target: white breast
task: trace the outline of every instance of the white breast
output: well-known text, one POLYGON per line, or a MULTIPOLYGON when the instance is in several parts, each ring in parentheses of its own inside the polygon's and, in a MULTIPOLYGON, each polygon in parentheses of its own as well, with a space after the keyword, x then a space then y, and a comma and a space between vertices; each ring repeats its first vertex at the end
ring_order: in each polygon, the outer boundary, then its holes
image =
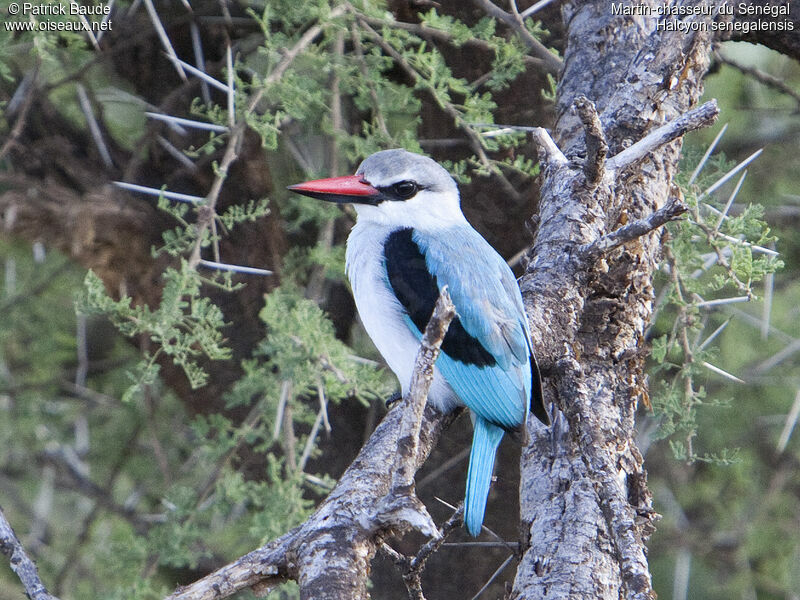
MULTIPOLYGON (((359 315, 366 331, 390 368, 399 379, 404 396, 408 391, 419 343, 404 320, 404 309, 388 286, 384 260, 384 242, 393 229, 359 221, 354 227, 348 239, 346 255, 346 270, 352 289, 359 315)), ((451 389, 436 368, 433 382, 429 394, 429 401, 441 411, 447 412, 460 403, 451 389)))

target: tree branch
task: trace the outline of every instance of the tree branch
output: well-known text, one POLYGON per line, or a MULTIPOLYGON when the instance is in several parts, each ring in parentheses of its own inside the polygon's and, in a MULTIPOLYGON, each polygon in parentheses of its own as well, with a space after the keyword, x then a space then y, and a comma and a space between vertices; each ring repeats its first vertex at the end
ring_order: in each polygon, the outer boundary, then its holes
POLYGON ((619 171, 636 163, 655 150, 681 137, 687 133, 713 124, 719 113, 716 100, 710 100, 702 105, 685 113, 664 125, 653 130, 637 142, 609 159, 606 164, 607 170, 611 173, 619 171))
POLYGON ((562 60, 549 51, 543 44, 533 37, 524 24, 523 20, 520 16, 508 13, 503 10, 489 0, 473 0, 475 4, 486 12, 486 14, 501 21, 513 30, 519 34, 523 41, 528 47, 534 55, 542 60, 548 72, 554 74, 558 73, 563 64, 562 60))
POLYGON ((567 164, 568 160, 556 144, 545 128, 537 127, 532 130, 531 133, 533 140, 538 146, 539 158, 540 162, 549 167, 559 167, 567 164))
POLYGON ((27 595, 32 600, 59 600, 49 593, 39 577, 38 571, 34 562, 27 554, 0 507, 0 552, 8 558, 11 568, 18 577, 23 585, 27 595))
POLYGON ((248 588, 263 592, 287 580, 297 580, 301 589, 301 597, 322 600, 348 598, 359 600, 368 598, 367 581, 370 561, 387 535, 416 528, 437 539, 442 537, 424 507, 413 493, 413 477, 437 442, 442 429, 455 419, 458 412, 443 416, 425 402, 433 374, 433 366, 448 326, 456 312, 445 289, 426 328, 417 358, 409 395, 390 410, 330 494, 311 517, 295 529, 188 586, 178 588, 167 600, 218 600, 248 588))
POLYGON ((446 286, 441 291, 432 315, 426 327, 416 359, 409 393, 402 401, 400 410, 403 414, 398 434, 398 446, 392 470, 393 474, 391 490, 379 505, 378 520, 385 525, 394 526, 408 525, 429 537, 440 539, 441 535, 429 514, 414 492, 414 476, 416 472, 420 430, 425 406, 434 375, 433 368, 446 332, 456 313, 446 286))
POLYGON ((587 259, 594 259, 600 255, 642 236, 673 220, 677 219, 688 210, 688 206, 675 196, 666 205, 646 217, 628 224, 604 236, 593 242, 579 247, 578 254, 587 259))

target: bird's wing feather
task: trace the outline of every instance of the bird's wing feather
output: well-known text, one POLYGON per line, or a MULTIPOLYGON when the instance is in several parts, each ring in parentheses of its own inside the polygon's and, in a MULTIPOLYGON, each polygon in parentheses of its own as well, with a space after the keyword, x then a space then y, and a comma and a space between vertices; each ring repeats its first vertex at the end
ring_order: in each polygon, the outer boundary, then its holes
POLYGON ((531 390, 530 349, 522 304, 512 273, 500 256, 468 225, 448 235, 426 236, 409 229, 397 231, 390 235, 385 246, 385 261, 389 283, 407 312, 407 323, 414 334, 420 338, 442 286, 447 285, 457 312, 443 343, 437 367, 464 404, 483 418, 506 429, 514 428, 524 422, 531 390))

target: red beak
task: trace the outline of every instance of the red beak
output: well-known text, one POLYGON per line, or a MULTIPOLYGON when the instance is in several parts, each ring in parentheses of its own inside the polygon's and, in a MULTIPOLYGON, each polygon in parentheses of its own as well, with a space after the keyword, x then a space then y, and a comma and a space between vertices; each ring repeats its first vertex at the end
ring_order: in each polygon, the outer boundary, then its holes
POLYGON ((314 198, 337 203, 349 203, 378 204, 383 198, 382 192, 368 184, 358 175, 346 176, 315 180, 289 186, 288 190, 314 198))

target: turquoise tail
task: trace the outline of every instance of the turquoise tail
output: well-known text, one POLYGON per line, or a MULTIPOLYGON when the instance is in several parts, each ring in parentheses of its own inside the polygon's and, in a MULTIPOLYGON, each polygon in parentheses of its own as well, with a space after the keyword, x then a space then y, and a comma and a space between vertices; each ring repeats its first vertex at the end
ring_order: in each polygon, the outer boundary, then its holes
POLYGON ((464 520, 466 528, 471 535, 477 537, 481 531, 497 449, 505 430, 477 416, 474 422, 474 433, 467 477, 464 520))

